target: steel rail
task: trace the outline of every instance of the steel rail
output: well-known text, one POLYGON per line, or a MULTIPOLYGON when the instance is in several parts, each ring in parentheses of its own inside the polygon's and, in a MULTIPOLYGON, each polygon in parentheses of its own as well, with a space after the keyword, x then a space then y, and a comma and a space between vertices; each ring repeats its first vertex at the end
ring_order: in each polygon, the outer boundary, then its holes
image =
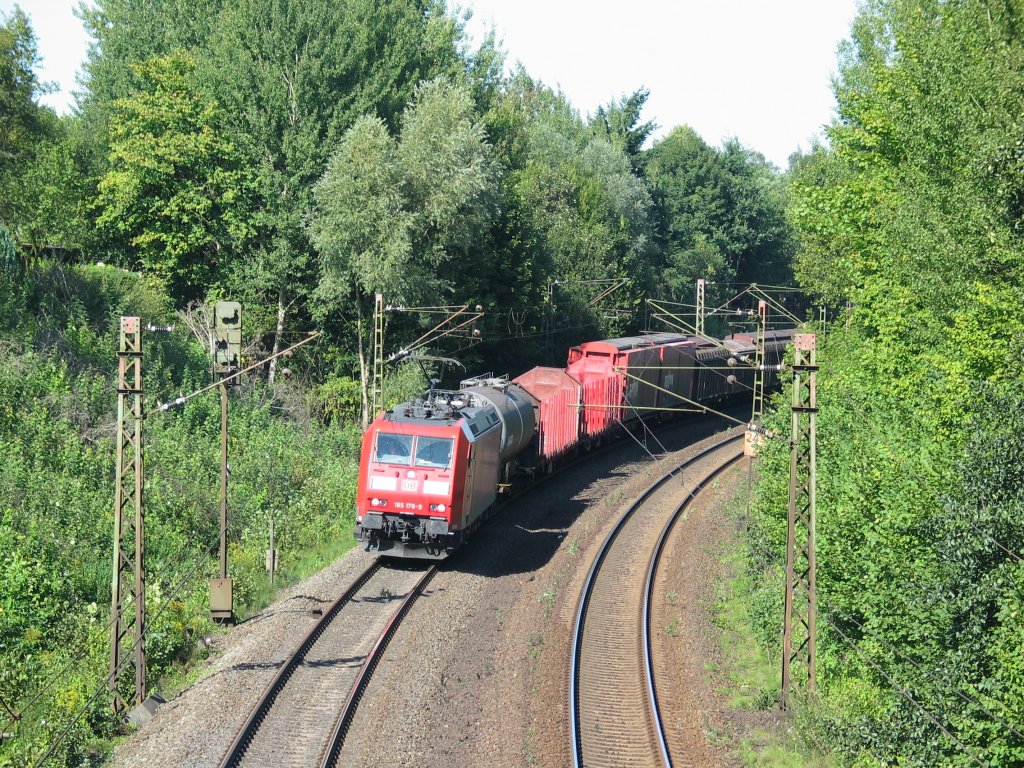
POLYGON ((307 653, 331 622, 340 609, 352 599, 355 595, 382 566, 378 558, 363 572, 341 596, 325 611, 317 622, 310 630, 295 650, 285 661, 255 706, 229 747, 220 764, 221 768, 233 768, 240 763, 252 739, 270 710, 275 700, 307 653))
POLYGON ((715 478, 742 458, 744 454, 740 453, 729 458, 713 469, 693 487, 666 523, 655 546, 649 563, 645 586, 645 595, 642 625, 643 633, 644 662, 647 675, 648 697, 651 709, 655 716, 655 729, 664 763, 668 768, 672 766, 670 754, 662 726, 661 711, 658 702, 653 662, 651 625, 651 610, 654 597, 654 581, 668 537, 678 522, 682 514, 702 490, 715 478))
POLYGON ((391 640, 408 612, 437 572, 437 565, 431 565, 409 593, 383 630, 372 650, 365 658, 350 691, 329 741, 324 749, 320 763, 321 768, 331 768, 335 765, 341 749, 354 719, 357 708, 372 677, 391 640))
POLYGON ((704 459, 719 449, 743 439, 744 434, 740 433, 710 446, 694 456, 681 463, 650 485, 620 516, 613 529, 602 544, 587 575, 577 609, 577 615, 573 636, 569 683, 570 699, 570 718, 573 767, 582 768, 582 738, 580 726, 579 689, 579 665, 583 639, 583 632, 588 606, 592 595, 596 577, 607 555, 619 534, 633 515, 651 496, 680 471, 704 459))

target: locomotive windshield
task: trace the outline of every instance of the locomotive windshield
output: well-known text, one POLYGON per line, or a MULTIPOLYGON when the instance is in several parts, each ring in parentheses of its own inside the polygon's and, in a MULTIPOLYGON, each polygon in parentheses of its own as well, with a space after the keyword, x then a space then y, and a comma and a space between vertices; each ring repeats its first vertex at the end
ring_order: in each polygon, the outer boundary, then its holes
POLYGON ((374 460, 380 463, 409 465, 412 454, 412 447, 414 438, 412 436, 378 432, 374 460))
POLYGON ((433 468, 445 468, 450 465, 453 443, 452 438, 404 435, 378 431, 374 455, 374 462, 396 465, 411 465, 433 468))
POLYGON ((452 438, 441 438, 421 436, 417 438, 415 456, 415 465, 424 467, 443 468, 449 466, 452 450, 453 442, 452 438))

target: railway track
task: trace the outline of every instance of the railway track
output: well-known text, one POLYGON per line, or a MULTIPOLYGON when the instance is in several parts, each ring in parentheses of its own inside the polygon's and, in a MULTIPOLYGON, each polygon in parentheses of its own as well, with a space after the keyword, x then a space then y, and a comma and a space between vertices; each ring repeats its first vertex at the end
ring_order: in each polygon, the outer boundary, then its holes
POLYGON ((305 768, 334 765, 363 691, 389 641, 407 611, 436 573, 436 566, 410 571, 384 567, 376 559, 326 611, 289 658, 284 663, 243 725, 221 761, 222 768, 241 766, 274 766, 278 768, 305 768))
MULTIPOLYGON (((673 759, 662 729, 652 665, 649 621, 653 582, 663 545, 670 530, 699 491, 742 456, 742 432, 707 448, 655 482, 621 516, 600 549, 585 582, 577 612, 570 666, 570 716, 573 762, 575 767, 597 768, 619 766, 673 766, 673 759)), ((685 755, 676 755, 676 766, 685 765, 685 755)))
MULTIPOLYGON (((222 768, 237 766, 326 767, 337 765, 346 736, 363 693, 389 641, 412 604, 436 573, 436 567, 416 570, 397 570, 384 567, 376 559, 325 612, 273 678, 221 760, 222 768)), ((645 763, 617 762, 617 758, 607 762, 577 762, 576 765, 640 765, 645 763)), ((683 464, 680 469, 692 466, 708 456, 708 451, 683 464)), ((648 496, 671 478, 668 474, 648 490, 648 496)), ((711 449, 736 442, 734 437, 711 449)), ((525 490, 534 491, 541 482, 525 490)), ((596 579, 593 571, 587 584, 596 579)), ((574 729, 576 744, 581 743, 574 729)), ((606 559, 603 549, 599 559, 606 559)), ((634 754, 628 749, 621 754, 634 754)))

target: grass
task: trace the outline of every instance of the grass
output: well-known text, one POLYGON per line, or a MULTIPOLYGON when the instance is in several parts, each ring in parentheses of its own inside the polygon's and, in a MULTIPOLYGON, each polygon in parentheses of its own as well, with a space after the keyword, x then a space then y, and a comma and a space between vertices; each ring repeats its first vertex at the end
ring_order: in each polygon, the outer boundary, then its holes
POLYGON ((537 759, 533 743, 533 738, 535 734, 535 730, 532 725, 527 728, 526 740, 523 747, 523 754, 525 762, 527 766, 532 766, 536 764, 537 759))
POLYGON ((352 532, 347 531, 337 537, 323 542, 315 547, 304 550, 298 558, 284 571, 283 575, 276 578, 274 586, 278 589, 308 577, 332 563, 358 544, 352 532))
MULTIPOLYGON (((273 602, 280 591, 314 574, 339 558, 357 544, 352 533, 346 533, 336 538, 322 542, 318 546, 303 551, 294 561, 278 572, 272 585, 268 577, 260 581, 247 604, 236 607, 236 614, 239 620, 253 616, 273 602)), ((210 650, 205 646, 195 648, 187 661, 175 666, 172 672, 162 676, 155 687, 168 699, 195 683, 205 672, 204 662, 210 655, 210 650)), ((205 635, 225 634, 229 628, 216 625, 211 621, 205 635)))
MULTIPOLYGON (((255 581, 248 600, 244 604, 235 603, 235 614, 239 621, 249 618, 265 608, 274 601, 281 590, 311 576, 337 560, 358 543, 351 531, 346 531, 336 537, 322 541, 316 545, 294 553, 291 562, 278 559, 278 570, 272 584, 266 575, 255 581)), ((229 559, 229 576, 231 564, 229 559)))
POLYGON ((557 590, 558 586, 557 582, 540 595, 539 601, 544 607, 544 618, 547 619, 554 607, 557 597, 557 590))
POLYGON ((826 757, 810 754, 797 741, 799 737, 793 732, 785 736, 771 732, 760 730, 752 733, 744 740, 739 749, 738 756, 744 768, 834 768, 834 763, 826 757))
MULTIPOLYGON (((726 569, 712 609, 713 620, 721 633, 719 640, 722 660, 721 670, 717 672, 718 679, 724 681, 722 688, 731 709, 768 710, 775 706, 780 694, 780 664, 758 640, 752 627, 751 606, 755 596, 755 586, 747 571, 743 535, 737 532, 718 556, 726 569)), ((739 738, 737 755, 744 767, 751 768, 831 768, 835 764, 828 758, 809 750, 797 729, 791 727, 777 730, 756 729, 739 738)), ((734 501, 732 513, 738 520, 747 508, 744 491, 734 501)))
POLYGON ((722 555, 729 576, 720 585, 713 611, 714 622, 721 631, 720 644, 723 657, 727 659, 729 685, 726 690, 731 707, 739 709, 767 709, 766 704, 778 698, 779 691, 778 666, 756 640, 752 631, 748 600, 753 590, 753 585, 744 568, 744 559, 738 542, 722 555))
POLYGON ((534 670, 542 655, 543 651, 544 638, 543 634, 531 634, 528 640, 529 646, 528 655, 532 662, 530 671, 534 670))

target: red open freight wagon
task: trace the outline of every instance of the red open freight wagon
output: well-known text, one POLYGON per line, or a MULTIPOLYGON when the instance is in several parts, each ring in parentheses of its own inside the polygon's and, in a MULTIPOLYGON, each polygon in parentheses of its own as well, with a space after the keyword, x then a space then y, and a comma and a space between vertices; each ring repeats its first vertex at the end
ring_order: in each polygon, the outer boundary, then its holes
POLYGON ((551 460, 567 452, 584 440, 597 439, 620 422, 627 423, 662 408, 685 408, 693 392, 695 343, 692 338, 678 334, 660 333, 640 336, 589 342, 570 349, 567 369, 541 367, 533 369, 514 380, 533 397, 539 432, 538 453, 541 458, 551 460))

